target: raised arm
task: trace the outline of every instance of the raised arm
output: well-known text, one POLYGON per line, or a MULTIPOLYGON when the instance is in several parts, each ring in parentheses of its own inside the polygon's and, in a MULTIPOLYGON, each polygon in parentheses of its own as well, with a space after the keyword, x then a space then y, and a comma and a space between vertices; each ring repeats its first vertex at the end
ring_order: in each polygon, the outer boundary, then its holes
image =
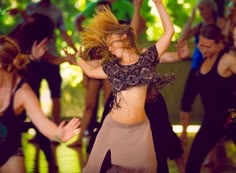
POLYGON ((144 0, 133 0, 134 12, 131 23, 131 26, 136 34, 137 35, 138 35, 143 32, 146 28, 146 23, 145 19, 141 16, 140 11, 143 1, 144 0))
POLYGON ((192 12, 191 16, 184 27, 184 28, 181 35, 179 39, 180 41, 184 40, 188 40, 195 35, 195 34, 199 28, 198 28, 199 26, 198 25, 194 27, 192 27, 193 22, 195 19, 197 7, 196 5, 192 10, 192 12))
POLYGON ((7 10, 8 14, 14 16, 18 14, 20 14, 25 21, 28 21, 30 17, 28 16, 30 15, 27 15, 25 10, 17 8, 15 8, 7 10))
POLYGON ((167 50, 170 44, 172 36, 173 36, 174 30, 173 24, 163 4, 162 0, 153 0, 159 13, 161 20, 164 31, 163 35, 160 38, 155 44, 158 51, 159 57, 167 50))
POLYGON ((61 31, 61 36, 63 39, 68 45, 69 46, 75 50, 73 51, 77 51, 76 47, 75 46, 74 42, 70 36, 68 35, 66 31, 61 31))

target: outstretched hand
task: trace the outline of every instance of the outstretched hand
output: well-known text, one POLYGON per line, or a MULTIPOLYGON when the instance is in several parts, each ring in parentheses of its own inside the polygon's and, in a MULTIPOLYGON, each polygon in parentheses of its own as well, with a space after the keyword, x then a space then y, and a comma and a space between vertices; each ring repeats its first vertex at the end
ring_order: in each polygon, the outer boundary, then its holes
POLYGON ((70 49, 72 48, 64 48, 63 50, 66 56, 66 60, 71 64, 73 65, 77 65, 76 58, 77 57, 81 57, 82 53, 82 47, 80 47, 78 51, 75 53, 73 53, 75 52, 70 49))
POLYGON ((80 120, 78 118, 74 118, 71 120, 66 124, 65 123, 67 122, 63 121, 61 122, 58 128, 57 135, 57 137, 61 140, 59 141, 65 142, 71 139, 72 137, 80 132, 80 128, 78 128, 80 124, 80 120))
POLYGON ((34 41, 31 51, 31 53, 35 60, 40 59, 45 53, 48 49, 47 45, 48 41, 48 38, 44 38, 41 42, 37 43, 37 41, 34 41))

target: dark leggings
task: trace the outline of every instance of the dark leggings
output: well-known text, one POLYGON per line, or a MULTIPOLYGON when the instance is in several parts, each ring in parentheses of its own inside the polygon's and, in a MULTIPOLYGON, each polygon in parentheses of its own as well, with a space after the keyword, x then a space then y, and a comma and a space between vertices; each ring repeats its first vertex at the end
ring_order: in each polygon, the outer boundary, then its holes
POLYGON ((201 127, 195 137, 191 147, 188 159, 186 165, 186 173, 200 173, 201 166, 208 153, 211 151, 224 135, 224 129, 219 127, 220 128, 215 127, 215 128, 210 127, 211 124, 204 120, 201 126, 201 127))
POLYGON ((172 126, 170 122, 167 107, 165 101, 162 95, 160 94, 159 93, 156 100, 145 104, 145 109, 148 119, 149 119, 152 132, 154 145, 158 164, 157 169, 157 173, 167 173, 169 172, 168 167, 168 159, 174 160, 181 156, 183 154, 183 150, 181 142, 177 135, 173 132, 172 126))
POLYGON ((198 93, 197 89, 196 76, 197 70, 191 69, 187 78, 185 85, 181 102, 181 110, 185 112, 191 112, 192 108, 192 106, 196 97, 198 93))

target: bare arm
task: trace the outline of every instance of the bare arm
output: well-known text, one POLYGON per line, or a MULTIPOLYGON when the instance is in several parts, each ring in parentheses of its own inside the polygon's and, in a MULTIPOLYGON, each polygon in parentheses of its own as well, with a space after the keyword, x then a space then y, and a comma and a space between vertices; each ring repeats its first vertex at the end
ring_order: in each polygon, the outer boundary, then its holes
POLYGON ((66 32, 67 31, 61 31, 61 36, 63 39, 68 45, 69 46, 75 50, 73 51, 77 51, 77 50, 72 39, 66 32))
POLYGON ((57 136, 60 140, 64 142, 69 140, 70 139, 76 134, 79 132, 78 127, 80 123, 79 119, 75 118, 65 125, 65 122, 63 122, 58 126, 53 122, 46 117, 41 108, 38 99, 28 84, 24 84, 20 90, 17 96, 18 100, 20 100, 21 101, 23 106, 27 112, 27 114, 34 124, 44 135, 52 140, 56 140, 55 137, 57 136))
POLYGON ((189 49, 187 45, 186 41, 179 41, 176 45, 176 47, 177 51, 173 52, 166 52, 162 55, 160 59, 160 63, 176 62, 184 60, 188 58, 189 58, 190 54, 189 49))
POLYGON ((65 57, 57 56, 54 55, 49 53, 50 52, 46 52, 42 58, 44 60, 51 63, 51 64, 58 65, 59 65, 65 62, 68 62, 66 58, 65 57))
POLYGON ((170 44, 172 36, 173 36, 174 30, 173 24, 164 6, 163 5, 162 0, 153 0, 160 15, 161 21, 164 29, 164 33, 163 34, 160 38, 155 44, 158 51, 159 57, 161 57, 163 53, 167 50, 170 44))
POLYGON ((80 58, 77 62, 77 63, 81 68, 86 75, 91 78, 104 79, 108 78, 107 77, 107 76, 103 70, 102 66, 100 65, 99 67, 95 67, 89 63, 84 60, 85 59, 80 58))
POLYGON ((235 75, 236 73, 236 56, 233 55, 229 53, 228 53, 226 54, 225 54, 222 60, 225 62, 223 63, 221 63, 225 66, 224 75, 228 76, 235 75))
POLYGON ((18 15, 16 14, 20 14, 24 20, 28 21, 29 16, 26 14, 25 10, 23 10, 18 8, 15 8, 7 10, 8 14, 12 15, 13 16, 18 15))
POLYGON ((136 34, 137 35, 143 32, 146 28, 146 23, 145 19, 141 16, 140 11, 141 6, 143 2, 143 0, 133 0, 134 10, 134 12, 131 23, 131 26, 136 34))
POLYGON ((47 50, 47 43, 48 39, 46 38, 41 41, 42 42, 37 43, 37 41, 34 42, 32 47, 31 50, 31 54, 29 55, 30 59, 34 61, 34 60, 38 60, 42 59, 56 65, 60 65, 62 63, 67 62, 66 58, 58 56, 56 56, 52 54, 50 54, 47 50))
POLYGON ((199 26, 198 25, 194 27, 192 27, 192 25, 196 15, 197 6, 196 6, 192 9, 192 13, 191 16, 188 21, 184 27, 184 28, 180 37, 180 40, 188 40, 194 36, 197 31, 199 26))
POLYGON ((100 64, 98 67, 98 62, 100 61, 88 61, 88 62, 79 56, 80 55, 82 54, 82 50, 80 47, 80 49, 76 54, 72 54, 68 51, 65 48, 64 51, 67 57, 67 59, 72 65, 76 65, 80 66, 82 70, 88 77, 93 78, 102 79, 106 79, 107 77, 106 73, 103 70, 102 66, 100 64), (80 57, 76 59, 76 57, 80 57))
POLYGON ((82 24, 85 19, 86 19, 84 15, 82 14, 84 13, 80 13, 77 17, 75 21, 75 24, 78 31, 81 32, 83 29, 82 24))

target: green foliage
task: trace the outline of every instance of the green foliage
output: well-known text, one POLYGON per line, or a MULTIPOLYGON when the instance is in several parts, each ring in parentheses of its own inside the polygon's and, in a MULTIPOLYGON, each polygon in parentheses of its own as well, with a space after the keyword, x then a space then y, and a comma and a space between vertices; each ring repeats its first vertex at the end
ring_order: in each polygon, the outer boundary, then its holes
MULTIPOLYGON (((63 79, 62 92, 62 97, 61 101, 62 105, 62 116, 78 116, 81 118, 84 104, 84 100, 85 88, 83 87, 81 82, 82 78, 82 74, 81 70, 77 67, 72 67, 67 64, 63 64, 61 67, 61 74, 63 79)), ((163 0, 171 17, 175 26, 176 32, 173 38, 173 41, 177 40, 181 32, 183 27, 191 14, 192 7, 196 4, 196 0, 163 0)), ((68 33, 77 44, 76 46, 79 46, 79 34, 76 30, 74 24, 74 20, 77 15, 85 9, 87 4, 93 0, 74 0, 64 1, 52 0, 52 2, 62 9, 66 27, 68 31, 68 33)), ((0 3, 0 34, 6 34, 17 24, 22 21, 21 16, 17 14, 15 17, 7 15, 7 10, 12 8, 16 8, 25 9, 27 4, 32 1, 26 0, 1 0, 0 3)), ((142 14, 147 21, 148 30, 146 34, 148 41, 157 40, 159 35, 163 32, 160 22, 159 18, 153 13, 149 12, 150 8, 156 9, 154 5, 153 5, 151 0, 144 0, 142 14)), ((63 55, 62 48, 66 46, 65 42, 63 42, 57 30, 56 34, 58 35, 57 46, 60 54, 63 55)), ((42 100, 43 107, 47 105, 44 104, 45 100, 42 100)), ((43 86, 44 92, 47 87, 43 86)), ((47 113, 50 114, 50 111, 47 113)))

